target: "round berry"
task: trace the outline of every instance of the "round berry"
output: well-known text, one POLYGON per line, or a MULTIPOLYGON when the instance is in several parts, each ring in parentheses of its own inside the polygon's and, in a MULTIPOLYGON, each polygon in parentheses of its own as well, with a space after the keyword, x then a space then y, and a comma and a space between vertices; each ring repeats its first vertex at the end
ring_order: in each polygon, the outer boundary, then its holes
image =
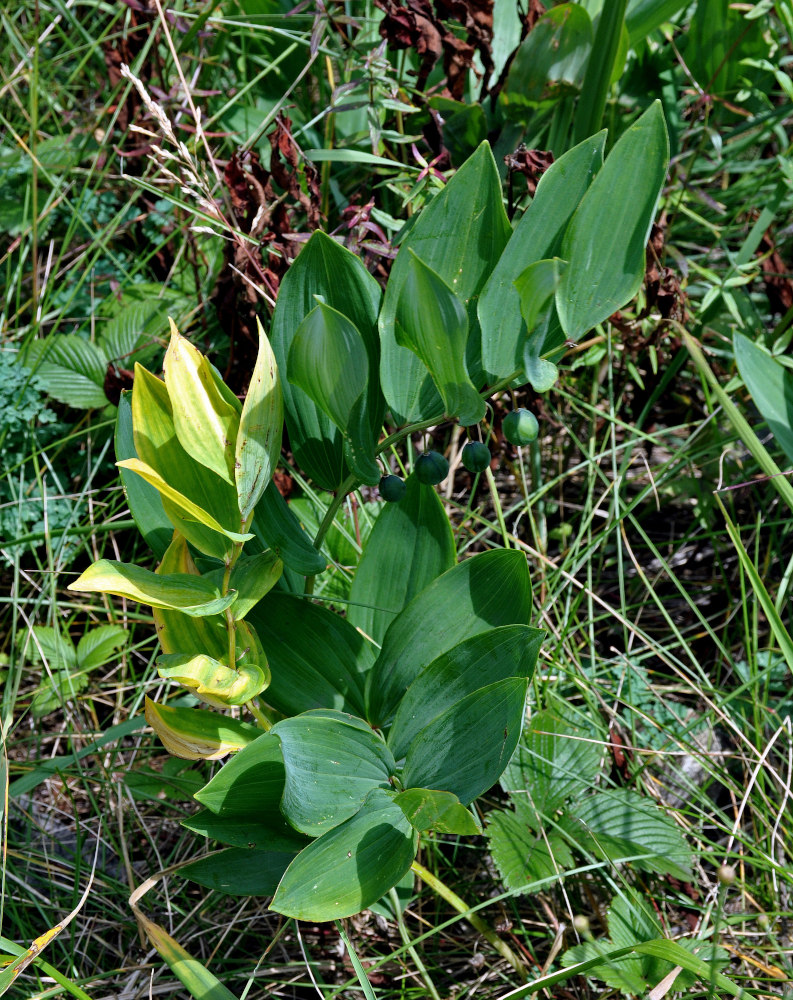
POLYGON ((403 499, 406 492, 406 484, 401 478, 395 475, 388 475, 381 478, 379 485, 379 491, 382 499, 388 502, 398 502, 403 499))
POLYGON ((464 446, 462 453, 462 464, 469 471, 473 473, 480 473, 485 471, 489 466, 491 459, 491 455, 488 448, 483 442, 471 441, 464 446))
POLYGON ((435 485, 445 479, 449 471, 449 465, 446 459, 438 452, 431 451, 420 454, 414 464, 414 471, 419 481, 424 484, 435 485))
POLYGON ((508 414, 504 419, 502 425, 502 430, 507 441, 515 445, 521 446, 529 444, 537 438, 539 430, 539 424, 534 414, 525 408, 521 408, 508 414))

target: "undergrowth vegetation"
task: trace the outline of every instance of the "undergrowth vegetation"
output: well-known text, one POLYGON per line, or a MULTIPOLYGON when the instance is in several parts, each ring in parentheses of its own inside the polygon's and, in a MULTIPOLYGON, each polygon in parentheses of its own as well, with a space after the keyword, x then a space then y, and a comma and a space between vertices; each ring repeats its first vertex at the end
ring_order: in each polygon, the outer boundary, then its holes
POLYGON ((0 228, 3 232, 0 370, 1 733, 0 993, 33 998, 423 997, 786 996, 793 976, 791 527, 793 446, 792 110, 793 4, 710 0, 528 0, 208 0, 204 4, 43 0, 0 6, 0 228))

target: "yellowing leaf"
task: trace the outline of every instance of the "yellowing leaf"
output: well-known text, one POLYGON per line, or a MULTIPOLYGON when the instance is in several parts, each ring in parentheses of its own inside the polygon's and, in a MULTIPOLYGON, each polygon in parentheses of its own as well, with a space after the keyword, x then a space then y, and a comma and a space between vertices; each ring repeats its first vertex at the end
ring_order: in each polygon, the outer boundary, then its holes
POLYGON ((175 430, 181 445, 192 458, 233 485, 235 472, 235 450, 240 422, 239 414, 223 397, 216 384, 208 361, 189 340, 180 335, 171 318, 171 338, 164 362, 165 383, 171 403, 175 430))
POLYGON ((158 705, 146 697, 145 702, 145 718, 162 742, 168 752, 180 758, 194 760, 204 759, 208 760, 219 759, 242 748, 262 734, 261 730, 254 726, 222 716, 215 712, 193 708, 180 708, 158 705))
POLYGON ((218 707, 243 704, 264 690, 268 682, 265 672, 255 663, 251 662, 240 665, 238 669, 233 669, 223 663, 204 654, 192 655, 178 653, 160 656, 157 661, 157 667, 161 677, 177 681, 190 689, 208 704, 218 707))
POLYGON ((283 398, 279 374, 274 354, 258 318, 259 348, 256 362, 243 408, 235 450, 235 474, 239 508, 243 523, 247 520, 271 480, 280 455, 284 415, 283 398))

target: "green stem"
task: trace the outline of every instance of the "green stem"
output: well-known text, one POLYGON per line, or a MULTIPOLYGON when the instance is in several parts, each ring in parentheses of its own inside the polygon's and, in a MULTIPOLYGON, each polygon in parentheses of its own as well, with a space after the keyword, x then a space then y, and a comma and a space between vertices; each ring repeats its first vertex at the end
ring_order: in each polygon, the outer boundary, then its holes
POLYGON ((411 868, 420 878, 444 899, 459 913, 464 916, 468 921, 515 970, 524 982, 527 978, 526 970, 522 961, 509 947, 464 901, 427 869, 417 861, 413 861, 411 868))
POLYGON ((421 958, 412 943, 405 923, 396 889, 392 888, 388 893, 393 907, 400 935, 429 993, 433 1000, 441 1000, 432 980, 421 958))
POLYGON ((255 718, 259 726, 266 732, 272 728, 272 723, 262 711, 253 699, 245 703, 247 708, 255 718))

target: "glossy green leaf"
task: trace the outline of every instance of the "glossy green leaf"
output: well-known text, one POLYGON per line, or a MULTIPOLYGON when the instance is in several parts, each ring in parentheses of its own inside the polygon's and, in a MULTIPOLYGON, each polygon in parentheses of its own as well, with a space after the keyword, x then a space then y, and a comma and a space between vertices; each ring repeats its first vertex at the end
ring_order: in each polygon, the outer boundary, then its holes
POLYGON ((251 820, 270 820, 272 816, 280 816, 279 808, 285 780, 285 773, 280 741, 271 732, 263 733, 259 730, 255 730, 256 735, 195 795, 196 800, 216 815, 230 819, 251 820))
POLYGON ((602 763, 606 734, 593 723, 588 726, 578 725, 571 719, 564 718, 552 710, 543 710, 532 714, 524 729, 523 739, 501 779, 501 785, 507 791, 515 793, 525 802, 533 818, 532 824, 539 832, 547 819, 569 799, 580 796, 593 785, 602 763))
POLYGON ((102 666, 114 657, 114 654, 126 644, 129 634, 127 629, 113 624, 105 624, 91 629, 82 636, 78 643, 76 653, 78 661, 83 668, 90 670, 102 666))
MULTIPOLYGON (((225 616, 221 614, 201 617, 194 617, 178 611, 155 607, 152 612, 159 642, 164 653, 205 654, 220 660, 228 654, 228 636, 225 616)), ((173 538, 155 572, 162 577, 178 574, 201 578, 187 546, 186 538, 174 531, 173 538)))
POLYGON ((789 460, 793 463, 793 371, 770 355, 761 347, 737 332, 733 339, 735 358, 740 374, 758 409, 772 432, 778 444, 789 460))
POLYGON ((482 833, 480 824, 474 814, 464 807, 456 796, 449 792, 420 788, 411 788, 396 794, 394 801, 403 811, 411 824, 417 831, 422 832, 431 830, 435 832, 470 836, 482 833))
POLYGON ((492 629, 466 639, 437 658, 413 681, 399 705, 388 738, 388 744, 397 760, 404 757, 413 739, 425 726, 459 701, 485 686, 510 677, 530 678, 533 674, 544 633, 529 626, 515 625, 492 629))
MULTIPOLYGON (((266 810, 257 800, 248 799, 248 811, 239 813, 228 811, 219 816, 208 809, 204 809, 182 821, 182 826, 203 837, 230 846, 272 851, 287 852, 294 855, 310 842, 285 822, 276 805, 270 804, 266 810)), ((283 766, 281 772, 280 787, 283 787, 283 766)))
POLYGON ((572 3, 564 3, 550 9, 539 18, 516 52, 511 64, 500 98, 508 116, 519 121, 525 121, 528 110, 541 104, 560 100, 579 91, 590 56, 594 39, 591 20, 584 6, 572 3))
POLYGON ((178 610, 185 614, 198 617, 220 613, 233 604, 235 593, 221 595, 218 589, 202 577, 183 574, 163 576, 135 565, 103 559, 89 566, 78 579, 68 586, 69 590, 87 593, 93 592, 113 594, 154 607, 178 610))
POLYGON ((300 919, 315 921, 340 919, 357 913, 374 903, 404 876, 415 857, 419 838, 401 810, 383 789, 375 789, 358 812, 347 821, 316 840, 301 852, 290 865, 279 885, 271 906, 274 911, 300 919))
MULTIPOLYGON (((141 366, 136 364, 132 403, 133 436, 137 457, 189 502, 195 510, 204 511, 225 529, 235 533, 242 529, 235 488, 192 459, 181 446, 175 432, 171 404, 164 383, 141 366)), ((223 559, 228 551, 230 540, 207 526, 181 506, 163 496, 163 508, 168 519, 199 551, 223 559)))
POLYGON ((328 710, 316 710, 279 722, 271 731, 280 738, 286 776, 286 781, 281 806, 282 813, 297 830, 311 836, 317 836, 342 823, 357 812, 373 788, 390 788, 389 780, 396 770, 395 762, 385 743, 365 722, 353 716, 328 710))
POLYGON ((290 716, 316 708, 331 708, 359 715, 363 714, 363 681, 375 658, 375 650, 350 623, 331 611, 302 599, 273 591, 249 614, 249 620, 255 627, 267 651, 272 677, 266 696, 266 701, 283 714, 290 716))
MULTIPOLYGON (((229 589, 236 591, 233 613, 236 621, 242 620, 277 583, 283 573, 283 564, 276 554, 270 551, 266 551, 253 556, 242 557, 237 561, 232 569, 229 580, 229 589)), ((210 577, 217 583, 222 580, 223 570, 217 570, 210 577)))
POLYGON ((554 296, 566 263, 558 258, 533 263, 515 280, 515 287, 520 297, 522 319, 528 332, 523 349, 523 366, 527 377, 536 392, 544 392, 552 387, 558 376, 557 366, 541 356, 564 343, 564 337, 559 326, 554 296))
POLYGON ((667 132, 660 101, 655 101, 641 117, 622 134, 589 188, 566 230, 560 255, 569 262, 556 293, 556 304, 562 326, 568 339, 575 341, 631 300, 640 289, 645 269, 645 250, 668 165, 669 154, 667 132))
MULTIPOLYGON (((156 557, 161 558, 170 543, 173 532, 173 526, 166 516, 158 491, 135 474, 120 468, 120 474, 125 496, 132 516, 140 532, 156 557)), ((136 454, 133 436, 131 392, 122 391, 118 407, 115 431, 115 454, 118 461, 140 457, 136 454)))
POLYGON ((266 688, 270 676, 256 663, 240 664, 234 669, 204 654, 189 654, 175 653, 160 656, 157 660, 157 669, 162 678, 176 681, 188 688, 205 702, 216 707, 231 705, 243 705, 266 688))
POLYGON ((207 360, 189 340, 179 334, 171 319, 171 337, 164 361, 165 382, 171 404, 175 431, 180 444, 191 458, 214 472, 230 484, 234 484, 235 464, 235 448, 240 421, 238 411, 227 402, 216 385, 207 360))
POLYGON ((656 805, 627 788, 609 788, 571 804, 570 810, 576 821, 577 836, 595 855, 615 859, 640 855, 647 855, 631 864, 642 870, 669 874, 684 881, 692 879, 692 854, 679 827, 656 805))
POLYGON ((203 886, 234 896, 269 896, 273 895, 288 866, 296 856, 297 851, 262 850, 230 847, 180 867, 179 874, 203 886))
POLYGON ((604 130, 565 153, 542 176, 531 204, 519 221, 506 248, 482 292, 478 307, 482 336, 482 353, 483 365, 493 378, 504 378, 523 367, 526 327, 521 314, 521 299, 514 283, 530 264, 558 255, 566 227, 602 164, 606 134, 604 130))
POLYGON ((365 341, 353 323, 341 312, 319 302, 317 306, 307 315, 294 335, 288 355, 288 374, 290 382, 297 386, 329 417, 342 433, 349 462, 358 476, 373 486, 379 481, 381 471, 374 458, 375 440, 371 427, 367 423, 366 402, 370 363, 365 341))
POLYGON ((639 42, 665 22, 671 20, 679 11, 688 6, 688 0, 630 0, 626 14, 625 22, 628 30, 631 46, 635 48, 639 42))
POLYGON ((468 336, 468 317, 462 302, 436 273, 409 250, 394 318, 394 333, 397 344, 415 353, 428 370, 441 397, 446 417, 457 417, 464 426, 478 423, 485 416, 485 403, 467 374, 465 359, 468 336))
POLYGON ((155 704, 151 699, 145 698, 145 718, 159 738, 168 752, 177 757, 193 760, 212 760, 221 758, 250 744, 258 737, 261 731, 256 727, 221 715, 217 712, 194 708, 181 708, 155 704))
POLYGON ((406 491, 402 501, 384 504, 365 546, 352 583, 347 619, 380 645, 386 630, 395 617, 414 596, 443 572, 455 565, 456 555, 453 533, 442 503, 435 490, 425 488, 413 474, 406 479, 406 491))
POLYGON ((572 867, 573 859, 570 848, 560 834, 551 829, 539 834, 529 827, 518 808, 517 812, 494 810, 488 814, 486 831, 491 855, 506 888, 515 891, 572 867))
POLYGON ((379 348, 376 324, 382 294, 376 280, 368 273, 360 260, 324 233, 318 231, 313 234, 282 280, 270 331, 270 339, 281 375, 286 420, 291 447, 297 464, 323 489, 336 490, 346 475, 342 435, 325 413, 297 386, 288 381, 287 357, 296 332, 307 314, 317 306, 316 296, 320 296, 326 305, 341 312, 355 325, 366 344, 370 367, 367 407, 373 434, 382 421, 382 404, 377 375, 379 348))
POLYGON ((282 439, 284 411, 280 376, 272 349, 257 316, 259 347, 256 361, 243 407, 235 451, 235 476, 241 519, 245 522, 258 503, 271 481, 280 456, 282 439))
POLYGON ((476 386, 483 384, 480 353, 480 338, 476 312, 477 298, 507 243, 511 232, 502 201, 501 183, 489 144, 482 143, 420 215, 401 246, 390 275, 380 316, 381 356, 381 385, 396 422, 400 424, 431 417, 442 412, 443 404, 426 367, 415 354, 397 343, 395 328, 396 310, 410 266, 411 251, 439 276, 463 303, 468 314, 469 330, 465 367, 476 386))
POLYGON ((477 555, 450 569, 415 596, 389 627, 379 656, 367 682, 367 699, 370 723, 382 725, 389 721, 408 687, 429 663, 470 636, 503 625, 527 623, 532 613, 530 580, 525 555, 516 550, 499 549, 477 555))
POLYGON ((264 492, 255 509, 251 530, 261 542, 279 555, 286 567, 302 575, 316 575, 326 568, 326 559, 314 546, 311 539, 302 528, 300 522, 278 490, 275 484, 271 483, 264 492))
POLYGON ((76 334, 57 333, 44 340, 30 342, 25 354, 25 364, 33 370, 42 385, 51 397, 72 407, 85 409, 102 408, 109 404, 103 388, 108 359, 100 347, 76 334))
POLYGON ((164 506, 170 510, 177 509, 181 518, 181 527, 187 521, 196 521, 233 542, 240 543, 252 538, 251 534, 232 531, 224 527, 206 510, 200 507, 171 485, 154 469, 139 459, 128 459, 116 464, 121 468, 134 472, 159 491, 164 506))
POLYGON ((520 737, 528 685, 526 678, 512 677, 481 688, 453 705, 422 729, 411 742, 402 774, 402 785, 450 790, 466 805, 495 784, 507 765, 520 737))

